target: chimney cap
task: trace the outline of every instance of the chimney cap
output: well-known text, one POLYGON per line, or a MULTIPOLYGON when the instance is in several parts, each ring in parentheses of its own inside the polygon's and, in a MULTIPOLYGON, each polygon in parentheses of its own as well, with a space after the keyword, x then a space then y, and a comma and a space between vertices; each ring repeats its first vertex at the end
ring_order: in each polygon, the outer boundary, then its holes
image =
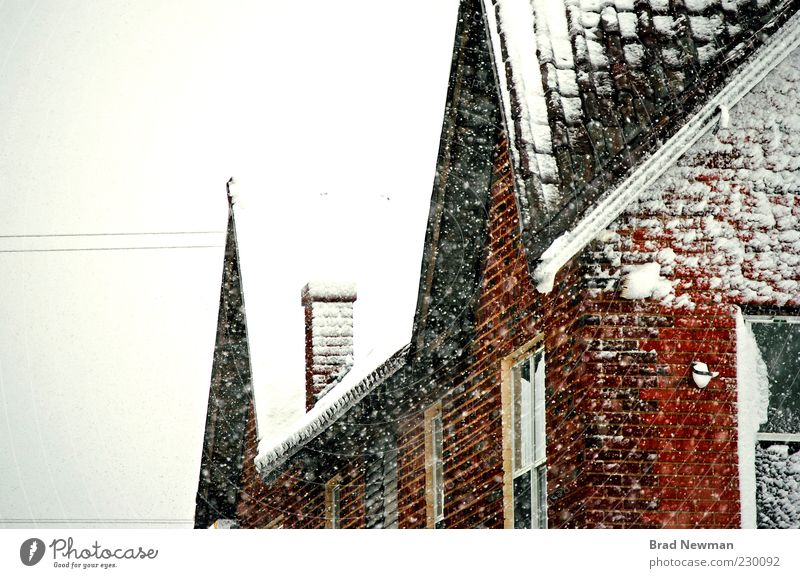
POLYGON ((304 306, 314 302, 355 302, 357 297, 355 283, 339 282, 309 282, 303 288, 301 292, 301 302, 304 306))

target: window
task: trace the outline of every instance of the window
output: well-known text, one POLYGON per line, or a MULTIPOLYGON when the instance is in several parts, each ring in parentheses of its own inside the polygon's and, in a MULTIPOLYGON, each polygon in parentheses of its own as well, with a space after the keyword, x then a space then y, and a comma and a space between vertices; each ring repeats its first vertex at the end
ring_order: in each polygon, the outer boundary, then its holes
POLYGON ((544 349, 540 346, 530 347, 505 362, 503 367, 504 393, 504 432, 506 452, 505 467, 505 506, 507 527, 520 528, 547 528, 547 477, 545 411, 545 370, 544 349))
POLYGON ((425 440, 426 462, 426 494, 428 527, 435 528, 444 528, 444 501, 445 497, 444 484, 443 430, 441 404, 437 403, 425 412, 425 440))
POLYGON ((208 529, 234 529, 238 528, 238 523, 236 520, 228 519, 217 519, 208 529))
POLYGON ((326 515, 326 527, 333 529, 337 529, 341 527, 341 477, 337 475, 326 484, 325 491, 326 515))
POLYGON ((759 528, 800 528, 800 317, 761 317, 752 317, 747 320, 767 369, 769 388, 766 422, 761 425, 756 436, 757 442, 755 459, 756 479, 756 521, 759 528))
POLYGON ((396 440, 391 432, 383 431, 374 443, 372 452, 365 455, 365 486, 364 503, 367 528, 398 528, 397 491, 397 449, 396 440))

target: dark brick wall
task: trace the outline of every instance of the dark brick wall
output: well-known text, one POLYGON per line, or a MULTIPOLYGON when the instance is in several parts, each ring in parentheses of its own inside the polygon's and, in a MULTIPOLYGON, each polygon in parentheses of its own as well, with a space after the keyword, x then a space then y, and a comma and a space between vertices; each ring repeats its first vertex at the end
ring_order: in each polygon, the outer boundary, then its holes
MULTIPOLYGON (((445 527, 504 527, 501 360, 544 332, 548 368, 548 405, 547 422, 551 524, 555 526, 580 526, 581 465, 583 459, 581 406, 584 398, 582 376, 579 281, 575 269, 568 267, 560 277, 553 293, 544 296, 536 292, 530 280, 519 232, 519 221, 506 140, 502 137, 496 149, 488 221, 488 247, 485 255, 476 318, 475 338, 463 359, 449 368, 447 376, 437 375, 446 393, 442 400, 444 433, 445 527)), ((402 527, 426 527, 423 411, 405 418, 400 427, 400 518, 402 527)))
POLYGON ((248 528, 280 527, 287 528, 325 528, 325 491, 324 480, 320 483, 306 481, 303 467, 299 463, 291 465, 282 472, 279 477, 267 485, 263 483, 255 468, 255 460, 257 453, 257 434, 252 403, 248 420, 243 486, 244 490, 238 511, 241 527, 248 528))

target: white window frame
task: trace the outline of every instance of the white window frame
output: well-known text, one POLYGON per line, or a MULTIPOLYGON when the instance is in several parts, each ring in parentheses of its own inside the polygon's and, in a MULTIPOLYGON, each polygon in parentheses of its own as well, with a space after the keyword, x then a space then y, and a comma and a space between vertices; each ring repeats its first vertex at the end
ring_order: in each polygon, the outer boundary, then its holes
POLYGON ((444 458, 443 454, 444 442, 444 432, 441 402, 438 402, 425 411, 424 417, 425 423, 426 508, 427 526, 432 529, 442 527, 444 520, 445 487, 444 480, 444 458))
MULTIPOLYGON (((800 316, 796 316, 786 315, 788 316, 776 315, 769 316, 761 315, 749 315, 745 317, 745 322, 749 330, 752 332, 752 325, 755 323, 773 323, 800 324, 800 316)), ((800 442, 800 433, 762 432, 757 432, 756 436, 757 442, 784 442, 789 443, 800 442)))
MULTIPOLYGON (((747 328, 753 335, 752 328, 752 324, 761 323, 800 324, 800 316, 792 315, 745 315, 744 320, 747 328)), ((762 442, 789 443, 800 443, 800 433, 760 432, 756 432, 756 446, 762 442)), ((747 498, 751 505, 753 513, 757 507, 757 498, 754 492, 752 495, 747 498)), ((747 466, 752 467, 755 471, 755 463, 753 462, 747 466)))
POLYGON ((531 527, 545 529, 548 525, 547 497, 546 404, 545 379, 546 359, 543 338, 539 337, 504 360, 501 365, 502 379, 504 458, 504 515, 506 528, 515 528, 514 496, 514 481, 524 474, 530 476, 531 516, 531 527), (519 368, 524 363, 532 364, 530 380, 527 384, 519 383, 519 368), (521 447, 520 439, 527 439, 528 443, 521 447), (539 357, 539 364, 533 363, 539 357), (527 405, 528 411, 522 410, 527 405))

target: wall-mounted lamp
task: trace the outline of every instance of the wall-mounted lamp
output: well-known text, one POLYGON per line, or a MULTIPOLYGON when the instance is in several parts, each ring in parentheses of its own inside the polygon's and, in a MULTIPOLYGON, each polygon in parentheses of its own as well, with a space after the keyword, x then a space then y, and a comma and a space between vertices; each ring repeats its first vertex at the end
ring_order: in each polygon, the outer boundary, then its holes
POLYGON ((698 388, 705 388, 711 380, 713 378, 718 376, 719 372, 710 372, 706 363, 697 361, 693 361, 691 365, 692 369, 692 377, 694 382, 698 388))

